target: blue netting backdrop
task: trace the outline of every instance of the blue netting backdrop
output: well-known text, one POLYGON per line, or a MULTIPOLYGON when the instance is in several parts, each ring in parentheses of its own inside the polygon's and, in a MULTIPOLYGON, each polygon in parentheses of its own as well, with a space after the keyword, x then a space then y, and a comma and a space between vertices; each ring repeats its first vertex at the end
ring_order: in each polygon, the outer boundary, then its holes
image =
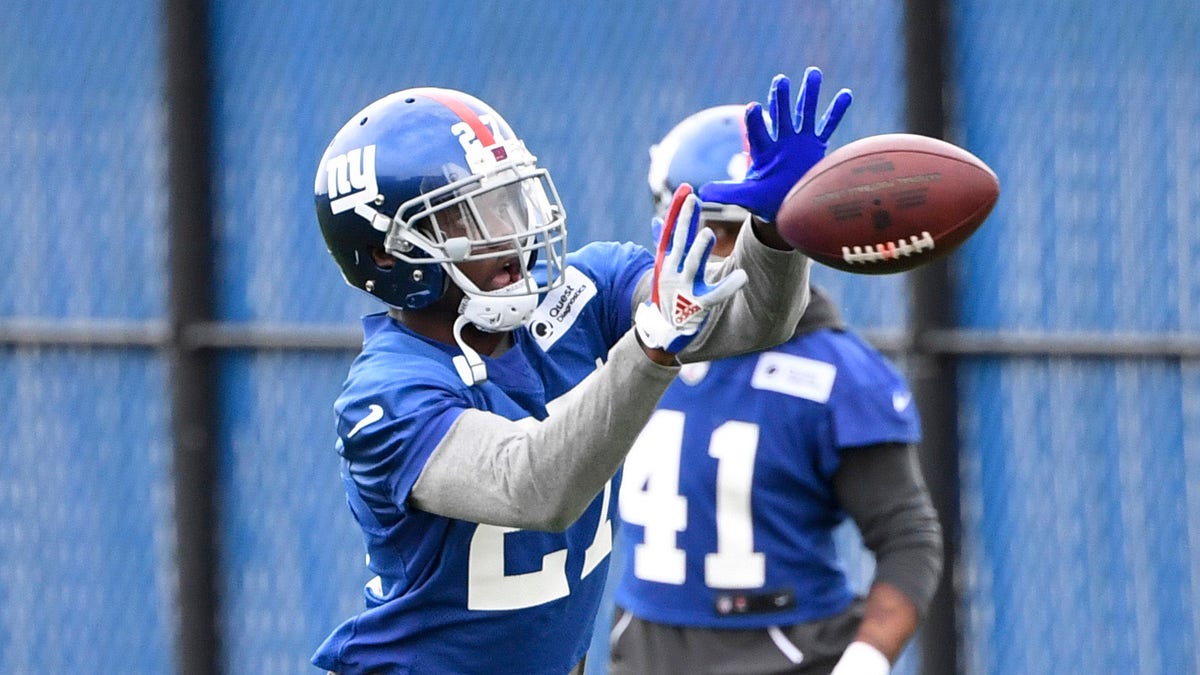
MULTIPOLYGON (((953 22, 956 41, 962 46, 953 65, 959 134, 998 173, 1004 192, 991 220, 966 247, 959 269, 963 324, 979 329, 1119 333, 1192 332, 1200 328, 1200 267, 1192 264, 1200 250, 1200 50, 1200 6, 1162 0, 1121 6, 1084 1, 991 3, 973 0, 959 3, 953 22)), ((1200 455, 1196 363, 1171 359, 1027 359, 971 359, 960 369, 964 556, 961 589, 968 673, 1199 673, 1200 589, 1200 455)))
POLYGON ((3 216, 5 268, 0 278, 0 316, 60 319, 144 319, 161 317, 165 300, 165 214, 162 88, 157 6, 150 0, 128 0, 115 8, 103 1, 46 0, 7 0, 0 23, 0 137, 4 142, 4 161, 0 162, 0 212, 3 216), (120 25, 120 40, 112 35, 120 25))
MULTIPOLYGON (((331 135, 357 110, 388 92, 415 85, 467 89, 499 109, 553 174, 566 205, 573 245, 600 238, 648 242, 647 149, 681 118, 705 106, 764 98, 772 75, 819 64, 827 76, 822 108, 839 86, 852 86, 856 100, 832 145, 904 128, 901 0, 742 4, 694 0, 427 2, 217 0, 212 3, 218 304, 220 319, 246 324, 338 325, 353 333, 370 302, 343 284, 318 237, 311 197, 315 165, 331 135)), ((988 332, 1200 333, 1200 157, 1200 5, 1169 0, 1123 3, 962 0, 952 4, 951 107, 954 139, 993 165, 1004 192, 987 225, 952 259, 963 326, 988 332)), ((1027 357, 965 357, 959 368, 963 548, 958 577, 963 673, 1200 673, 1200 371, 1190 359, 1027 357)), ((172 672, 175 616, 168 379, 163 356, 152 348, 8 346, 0 347, 0 613, 0 659, 10 672, 172 672)), ((0 321, 146 322, 165 318, 166 214, 161 5, 149 0, 8 0, 0 26, 0 182, 8 265, 0 277, 0 321)), ((323 636, 362 604, 363 550, 338 483, 331 406, 353 351, 240 349, 220 355, 221 633, 229 673, 300 673, 323 636)), ((900 332, 908 321, 906 278, 857 276, 820 268, 813 273, 858 329, 900 332)), ((838 539, 859 589, 870 577, 873 563, 849 528, 838 539)), ((896 672, 917 673, 920 661, 910 648, 896 672)), ((588 672, 603 673, 603 629, 588 672)))
MULTIPOLYGON (((0 346, 0 662, 13 673, 171 672, 173 661, 175 576, 165 361, 145 349, 21 347, 0 346)), ((74 323, 161 319, 165 294, 165 215, 162 90, 158 7, 152 2, 7 1, 0 22, 0 137, 5 144, 0 169, 4 270, 0 275, 0 317, 74 323)))
POLYGON ((172 661, 173 584, 170 455, 162 396, 165 385, 162 363, 145 353, 31 348, 0 350, 0 430, 0 464, 4 469, 0 485, 0 653, 5 669, 15 673, 168 672, 172 661))
POLYGON ((223 423, 226 447, 220 472, 225 491, 223 503, 222 626, 230 673, 300 673, 313 670, 307 659, 335 625, 363 608, 362 588, 371 576, 365 566, 362 540, 347 507, 338 471, 332 405, 353 356, 352 352, 311 354, 269 353, 258 355, 239 353, 222 360, 223 423))

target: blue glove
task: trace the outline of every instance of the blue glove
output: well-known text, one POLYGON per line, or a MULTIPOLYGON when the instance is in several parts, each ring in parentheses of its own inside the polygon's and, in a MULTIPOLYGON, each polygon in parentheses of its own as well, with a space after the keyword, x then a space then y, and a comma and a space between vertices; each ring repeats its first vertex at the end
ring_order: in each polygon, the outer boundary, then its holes
POLYGON ((752 163, 745 178, 740 181, 715 181, 701 186, 699 194, 702 201, 740 205, 766 221, 773 221, 786 194, 825 154, 829 137, 837 127, 853 99, 849 89, 840 90, 828 107, 817 131, 815 118, 822 75, 817 67, 808 67, 796 104, 797 128, 788 107, 790 96, 790 82, 782 73, 774 78, 768 97, 771 125, 771 130, 758 102, 750 104, 746 111, 746 129, 752 163))
POLYGON ((658 244, 650 300, 638 306, 634 319, 635 328, 643 345, 673 353, 679 352, 696 336, 712 309, 729 299, 747 280, 746 273, 740 269, 735 270, 715 284, 709 285, 704 278, 706 264, 716 238, 711 230, 700 226, 700 204, 688 184, 683 184, 676 190, 658 244))

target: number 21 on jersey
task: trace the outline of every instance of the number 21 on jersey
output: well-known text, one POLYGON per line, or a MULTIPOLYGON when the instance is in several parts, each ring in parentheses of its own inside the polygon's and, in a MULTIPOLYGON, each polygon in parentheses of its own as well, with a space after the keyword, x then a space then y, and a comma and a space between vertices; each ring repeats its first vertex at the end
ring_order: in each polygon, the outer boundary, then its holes
MULTIPOLYGON (((645 580, 678 585, 685 582, 687 552, 677 546, 677 535, 687 530, 687 499, 679 491, 685 413, 679 411, 656 410, 627 457, 619 497, 619 507, 622 520, 644 527, 643 541, 632 550, 635 576, 645 580)), ((754 461, 757 452, 759 429, 757 424, 731 420, 719 425, 709 437, 708 455, 718 460, 715 489, 716 550, 704 555, 704 584, 711 588, 759 588, 765 584, 765 556, 754 550, 751 502, 754 461)))
MULTIPOLYGON (((567 575, 568 548, 548 552, 543 555, 541 568, 531 572, 516 574, 505 574, 505 556, 506 534, 518 531, 517 528, 478 524, 472 537, 469 551, 468 608, 474 610, 510 610, 531 607, 565 597, 571 593, 567 575)), ((612 551, 612 523, 608 516, 612 487, 611 480, 605 484, 598 522, 591 542, 584 551, 584 560, 580 578, 587 577, 612 551)))

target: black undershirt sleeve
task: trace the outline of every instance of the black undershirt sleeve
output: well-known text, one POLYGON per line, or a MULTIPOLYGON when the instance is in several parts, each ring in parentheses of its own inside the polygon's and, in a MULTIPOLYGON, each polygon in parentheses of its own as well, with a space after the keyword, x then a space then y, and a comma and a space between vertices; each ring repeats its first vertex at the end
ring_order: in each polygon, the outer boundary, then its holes
POLYGON ((843 507, 858 526, 865 544, 876 556, 875 581, 887 582, 897 588, 913 601, 923 618, 939 581, 943 566, 943 540, 939 521, 920 470, 915 445, 893 443, 843 450, 840 466, 833 478, 835 492, 843 507))

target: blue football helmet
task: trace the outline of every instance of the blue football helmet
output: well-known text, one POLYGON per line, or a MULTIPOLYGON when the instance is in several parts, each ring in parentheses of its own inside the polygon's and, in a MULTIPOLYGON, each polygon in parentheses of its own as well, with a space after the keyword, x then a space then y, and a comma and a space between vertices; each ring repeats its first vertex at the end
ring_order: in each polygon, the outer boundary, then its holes
POLYGON ((325 151, 315 176, 315 204, 322 235, 346 282, 397 309, 412 310, 426 308, 444 296, 448 283, 456 284, 466 295, 459 317, 486 331, 508 331, 524 323, 536 306, 538 295, 561 284, 566 244, 565 213, 551 178, 500 115, 482 101, 458 91, 435 88, 415 88, 393 93, 367 106, 342 126, 325 151), (456 263, 516 255, 520 261, 520 280, 502 289, 479 290, 458 268, 456 263), (382 250, 396 258, 394 262, 378 256, 382 250), (536 275, 533 263, 541 257, 536 275))
MULTIPOLYGON (((665 217, 674 192, 679 185, 687 183, 697 189, 705 183, 721 180, 742 180, 751 164, 745 130, 745 105, 730 104, 708 108, 688 116, 668 132, 661 141, 650 148, 649 186, 654 200, 656 216, 665 217)), ((702 208, 701 220, 714 219, 742 222, 749 213, 738 206, 705 202, 702 208)))

